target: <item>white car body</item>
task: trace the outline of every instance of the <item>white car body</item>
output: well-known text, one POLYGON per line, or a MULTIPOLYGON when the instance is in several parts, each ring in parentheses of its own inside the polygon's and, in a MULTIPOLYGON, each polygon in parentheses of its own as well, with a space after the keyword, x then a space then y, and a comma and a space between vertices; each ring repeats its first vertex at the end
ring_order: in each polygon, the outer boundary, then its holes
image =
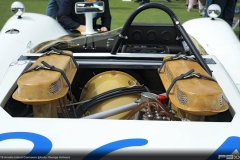
POLYGON ((55 39, 68 34, 61 26, 60 24, 56 22, 53 18, 39 14, 33 13, 25 13, 23 17, 19 20, 16 15, 13 15, 7 22, 3 27, 0 33, 0 43, 5 45, 1 45, 2 53, 3 58, 0 59, 0 67, 2 68, 0 74, 0 82, 7 68, 8 68, 9 64, 10 63, 18 59, 21 54, 24 53, 28 52, 31 48, 40 43, 46 41, 55 39), (13 30, 11 35, 8 33, 12 32, 9 30, 13 30), (12 48, 10 52, 9 53, 9 48, 12 48), (19 30, 19 33, 15 33, 18 32, 19 30))
POLYGON ((222 19, 211 20, 208 18, 202 18, 190 20, 183 24, 185 30, 201 44, 208 54, 202 57, 215 60, 216 64, 207 64, 212 72, 213 76, 224 91, 224 96, 230 105, 230 111, 233 117, 232 122, 177 122, 155 121, 136 121, 88 119, 72 119, 38 118, 14 117, 10 116, 3 108, 14 91, 17 86, 16 82, 21 73, 32 63, 28 60, 17 60, 22 55, 27 55, 29 50, 33 47, 45 41, 56 39, 68 33, 54 20, 44 15, 29 13, 24 13, 21 20, 15 16, 11 17, 2 29, 0 35, 0 42, 1 46, 0 57, 0 126, 0 160, 2 155, 10 157, 13 152, 17 157, 11 157, 14 159, 22 158, 36 154, 40 150, 35 150, 37 146, 42 149, 47 149, 39 155, 50 158, 54 155, 59 159, 65 155, 67 159, 73 155, 82 155, 81 158, 90 159, 98 148, 103 153, 104 145, 108 145, 114 148, 111 142, 116 142, 115 146, 116 150, 107 149, 105 154, 94 158, 96 159, 111 155, 125 155, 128 153, 148 153, 148 156, 155 155, 162 155, 188 153, 195 153, 203 156, 202 159, 210 158, 213 153, 222 159, 239 151, 240 131, 239 127, 240 119, 240 76, 239 72, 240 68, 240 46, 239 41, 230 27, 222 19), (38 136, 47 139, 49 143, 42 144, 37 142, 38 136), (20 30, 19 34, 6 34, 5 32, 11 29, 20 30), (124 141, 125 146, 121 146, 124 141))
POLYGON ((215 18, 213 21, 211 18, 197 18, 199 19, 195 19, 185 22, 183 25, 187 32, 195 38, 203 47, 209 55, 215 55, 222 64, 229 74, 238 88, 239 90, 240 88, 240 77, 238 73, 240 66, 239 62, 240 56, 239 52, 240 50, 239 40, 235 33, 233 32, 232 31, 230 26, 223 20, 219 18, 215 18))

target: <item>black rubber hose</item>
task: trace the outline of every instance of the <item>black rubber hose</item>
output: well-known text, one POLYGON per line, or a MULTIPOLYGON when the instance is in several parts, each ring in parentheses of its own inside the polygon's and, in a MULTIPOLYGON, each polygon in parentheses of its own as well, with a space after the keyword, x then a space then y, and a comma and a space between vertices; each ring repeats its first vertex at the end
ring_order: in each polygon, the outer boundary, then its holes
MULTIPOLYGON (((90 103, 92 104, 88 104, 88 106, 86 106, 91 108, 94 104, 95 105, 100 102, 114 97, 130 94, 137 93, 139 93, 147 91, 152 93, 159 94, 163 93, 166 91, 161 91, 151 90, 149 91, 145 86, 145 91, 144 89, 136 91, 136 90, 132 92, 129 92, 124 94, 121 92, 117 92, 119 93, 114 95, 114 92, 112 92, 113 95, 108 96, 110 97, 99 97, 98 99, 94 99, 96 100, 90 103)), ((80 108, 76 110, 77 117, 79 118, 83 116, 83 114, 88 110, 83 111, 82 107, 80 107, 80 108)), ((68 113, 70 118, 75 118, 75 116, 73 112, 69 111, 68 113)), ((64 118, 62 114, 60 113, 58 114, 59 118, 64 118)), ((94 96, 93 98, 95 98, 94 96)))
MULTIPOLYGON (((124 95, 132 94, 136 93, 149 92, 157 93, 155 94, 163 93, 163 91, 160 91, 150 90, 145 86, 136 86, 132 87, 129 88, 127 87, 118 88, 111 90, 108 91, 98 95, 90 99, 91 100, 85 103, 78 109, 76 109, 76 113, 78 118, 82 117, 84 114, 86 112, 92 107, 97 104, 105 100, 116 97, 124 95)), ((69 111, 69 117, 74 118, 75 116, 73 112, 69 111)), ((63 117, 63 115, 61 114, 59 114, 59 117, 63 117)))
MULTIPOLYGON (((128 88, 126 87, 114 89, 103 93, 96 96, 92 98, 91 99, 91 100, 83 104, 80 108, 76 110, 77 117, 79 118, 83 116, 85 112, 90 109, 90 108, 98 103, 108 99, 113 98, 119 96, 130 94, 145 92, 147 91, 145 87, 146 86, 133 86, 135 87, 128 88)), ((74 112, 69 112, 69 116, 71 117, 75 117, 73 113, 74 112)), ((62 117, 60 113, 59 116, 60 117, 62 117)))
MULTIPOLYGON (((135 87, 128 88, 126 87, 118 88, 105 92, 94 97, 90 99, 91 100, 87 102, 82 105, 79 109, 75 110, 76 114, 78 118, 82 117, 87 110, 96 104, 105 100, 115 97, 128 94, 139 93, 146 91, 145 87, 143 86, 133 86, 135 87)), ((68 113, 71 118, 75 117, 75 114, 73 112, 69 111, 68 113)), ((58 114, 61 119, 63 116, 62 114, 58 114)))
POLYGON ((112 98, 119 96, 130 94, 139 93, 146 91, 144 88, 143 90, 139 90, 125 91, 121 91, 115 94, 113 94, 106 96, 100 97, 91 101, 85 103, 87 103, 88 104, 81 106, 81 107, 83 111, 86 111, 94 105, 104 100, 112 98))

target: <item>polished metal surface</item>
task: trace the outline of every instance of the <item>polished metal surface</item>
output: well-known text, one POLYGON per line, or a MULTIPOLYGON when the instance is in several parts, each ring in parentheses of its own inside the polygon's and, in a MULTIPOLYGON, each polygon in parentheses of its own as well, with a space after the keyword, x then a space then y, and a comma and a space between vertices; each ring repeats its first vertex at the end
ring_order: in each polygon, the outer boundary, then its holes
POLYGON ((208 16, 212 18, 216 18, 220 16, 221 12, 221 10, 220 6, 216 4, 213 4, 209 6, 207 10, 207 12, 208 16))
POLYGON ((23 3, 17 1, 13 3, 12 2, 11 9, 12 13, 16 15, 20 18, 21 16, 25 11, 25 7, 23 3))

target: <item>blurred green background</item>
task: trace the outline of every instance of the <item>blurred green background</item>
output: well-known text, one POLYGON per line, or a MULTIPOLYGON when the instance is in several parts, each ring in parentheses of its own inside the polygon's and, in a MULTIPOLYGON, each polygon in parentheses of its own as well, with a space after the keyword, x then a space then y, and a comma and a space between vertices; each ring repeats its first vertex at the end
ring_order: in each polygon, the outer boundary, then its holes
MULTIPOLYGON (((139 7, 139 3, 134 2, 134 0, 130 1, 114 0, 109 0, 112 19, 111 29, 115 29, 121 27, 125 22, 128 17, 133 11, 135 8, 139 7)), ((149 1, 154 2, 161 3, 169 7, 177 16, 180 22, 183 23, 188 20, 196 18, 202 18, 199 14, 198 9, 193 9, 191 12, 187 12, 185 5, 186 0, 172 0, 172 2, 168 2, 168 3, 163 0, 151 0, 149 1)), ((155 9, 152 9, 141 12, 134 21, 136 22, 163 23, 171 23, 171 21, 169 17, 163 12, 159 10, 155 9)), ((45 14, 46 8, 47 5, 49 0, 17 0, 24 4, 26 9, 26 12, 31 12, 45 14)), ((2 28, 8 19, 12 16, 12 12, 10 11, 10 7, 13 2, 15 2, 15 0, 0 0, 0 12, 1 10, 0 19, 0 29, 2 28)), ((239 26, 237 26, 234 31, 238 37, 239 34, 239 26)), ((239 6, 240 2, 236 5, 239 6)), ((240 18, 238 15, 237 18, 240 18)))

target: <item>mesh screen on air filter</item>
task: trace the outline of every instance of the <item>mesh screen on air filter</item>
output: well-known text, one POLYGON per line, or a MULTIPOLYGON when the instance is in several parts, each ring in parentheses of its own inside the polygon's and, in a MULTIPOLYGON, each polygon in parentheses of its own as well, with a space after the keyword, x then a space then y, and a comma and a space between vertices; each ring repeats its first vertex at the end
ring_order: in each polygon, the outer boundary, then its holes
MULTIPOLYGON (((13 98, 24 103, 35 105, 33 104, 45 104, 63 97, 66 95, 69 88, 65 80, 60 72, 49 70, 38 70, 36 71, 28 72, 23 74, 17 81, 18 87, 17 91, 13 94, 13 98)), ((77 69, 73 61, 70 56, 55 54, 50 54, 52 55, 45 56, 38 58, 36 62, 30 67, 30 69, 40 65, 42 65, 42 60, 50 65, 62 70, 65 74, 69 82, 71 83, 74 77, 77 70, 77 69)), ((64 51, 64 52, 72 55, 72 52, 68 51, 64 51)))
MULTIPOLYGON (((172 103, 177 107, 185 111, 196 115, 200 115, 204 116, 217 114, 217 113, 225 111, 229 108, 228 105, 222 97, 223 91, 217 82, 211 80, 199 78, 193 77, 195 78, 190 78, 178 80, 175 84, 169 93, 169 97, 172 103)), ((193 68, 195 73, 199 73, 202 75, 210 77, 210 76, 197 62, 190 60, 178 59, 180 60, 167 61, 162 69, 159 74, 166 90, 168 89, 174 79, 182 74, 186 73, 193 68)), ((164 60, 170 58, 170 56, 164 58, 164 60)))

